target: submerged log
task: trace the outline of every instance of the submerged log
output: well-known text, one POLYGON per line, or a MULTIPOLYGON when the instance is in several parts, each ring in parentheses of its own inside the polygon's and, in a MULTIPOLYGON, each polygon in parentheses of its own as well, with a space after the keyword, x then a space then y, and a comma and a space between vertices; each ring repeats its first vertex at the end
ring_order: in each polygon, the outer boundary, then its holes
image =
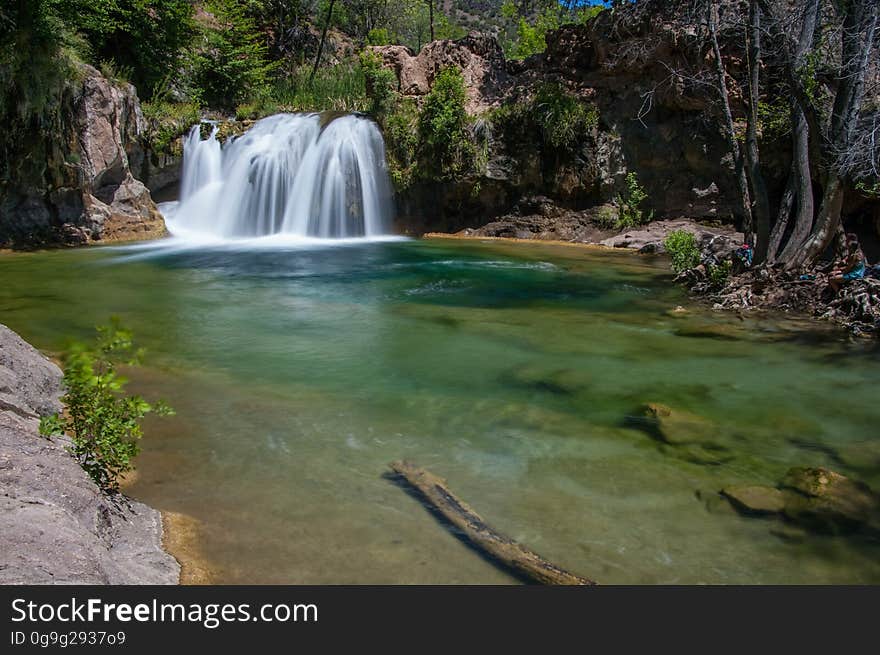
POLYGON ((448 521, 462 532, 473 545, 520 576, 544 585, 596 585, 594 581, 573 574, 557 566, 516 542, 494 530, 471 508, 448 489, 444 480, 424 469, 403 461, 397 461, 390 464, 391 469, 409 483, 438 512, 448 521))

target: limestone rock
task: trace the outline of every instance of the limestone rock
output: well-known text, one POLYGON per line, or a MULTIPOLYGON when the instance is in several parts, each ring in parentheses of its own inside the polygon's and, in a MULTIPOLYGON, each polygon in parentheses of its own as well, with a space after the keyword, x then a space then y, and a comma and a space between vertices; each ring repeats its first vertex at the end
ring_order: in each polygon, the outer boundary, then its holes
POLYGON ((60 410, 61 370, 5 326, 0 325, 0 584, 176 584, 180 566, 161 547, 162 523, 158 511, 120 495, 108 497, 103 494, 67 451, 65 439, 46 439, 38 434, 39 417, 60 410))

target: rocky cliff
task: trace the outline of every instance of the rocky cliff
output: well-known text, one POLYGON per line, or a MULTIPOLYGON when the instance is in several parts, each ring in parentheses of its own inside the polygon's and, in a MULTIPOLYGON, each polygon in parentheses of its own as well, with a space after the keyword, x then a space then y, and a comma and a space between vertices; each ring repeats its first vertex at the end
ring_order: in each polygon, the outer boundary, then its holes
MULTIPOLYGON (((433 42, 416 54, 400 46, 378 47, 384 62, 397 76, 399 93, 418 102, 429 91, 434 76, 447 65, 461 68, 468 90, 468 109, 488 131, 485 167, 467 178, 442 188, 422 180, 399 196, 405 222, 448 230, 472 227, 511 210, 520 199, 539 193, 568 208, 581 209, 611 201, 622 190, 627 173, 634 170, 648 194, 648 207, 659 217, 683 217, 733 223, 737 220, 733 167, 723 135, 718 128, 717 106, 705 85, 689 84, 669 71, 690 67, 699 52, 692 36, 656 17, 623 29, 613 22, 612 12, 604 12, 587 25, 570 25, 548 34, 546 52, 523 61, 506 61, 494 37, 472 34, 462 40, 433 42), (595 111, 596 125, 565 157, 541 145, 540 124, 521 131, 499 129, 497 108, 525 102, 543 85, 554 84, 595 111)), ((779 148, 767 156, 780 162, 779 171, 786 171, 787 149, 779 148)), ((786 180, 770 179, 772 193, 786 180)), ((742 96, 732 81, 734 102, 742 96)))
POLYGON ((0 325, 0 584, 176 584, 179 576, 179 564, 162 549, 162 522, 159 512, 122 496, 106 497, 65 449, 65 440, 47 439, 37 434, 40 416, 60 411, 61 370, 5 326, 0 325))
POLYGON ((144 154, 140 144, 144 121, 136 91, 130 84, 110 81, 91 66, 78 65, 76 78, 69 81, 60 100, 57 132, 35 129, 29 142, 21 147, 17 161, 9 165, 10 177, 0 181, 0 245, 24 246, 44 242, 77 243, 151 238, 164 234, 164 223, 147 189, 131 172, 142 167, 144 154))

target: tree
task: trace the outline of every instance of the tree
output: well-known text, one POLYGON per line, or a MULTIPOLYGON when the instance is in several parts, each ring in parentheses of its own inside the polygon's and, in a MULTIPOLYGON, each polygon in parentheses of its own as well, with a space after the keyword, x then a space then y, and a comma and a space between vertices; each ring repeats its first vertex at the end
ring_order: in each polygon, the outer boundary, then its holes
POLYGON ((317 72, 325 44, 327 32, 332 20, 335 0, 330 0, 322 33, 313 68, 309 80, 312 83, 317 72))

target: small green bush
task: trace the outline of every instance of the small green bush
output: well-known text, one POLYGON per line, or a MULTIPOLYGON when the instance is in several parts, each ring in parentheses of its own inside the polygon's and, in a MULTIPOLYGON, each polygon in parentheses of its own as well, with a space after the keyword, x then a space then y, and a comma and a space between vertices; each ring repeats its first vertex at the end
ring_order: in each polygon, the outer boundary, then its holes
POLYGON ((647 214, 641 209, 641 205, 648 196, 639 183, 635 172, 629 172, 626 178, 626 190, 615 199, 619 209, 618 229, 627 229, 648 223, 653 219, 653 211, 647 214))
POLYGON ((366 96, 369 100, 369 111, 374 117, 379 118, 391 111, 396 99, 396 89, 397 79, 395 73, 384 66, 381 55, 377 51, 365 50, 360 54, 360 65, 364 76, 366 96))
POLYGON ((696 238, 693 233, 683 230, 675 230, 668 235, 664 241, 664 247, 671 258, 673 271, 677 273, 681 273, 697 266, 700 262, 701 257, 699 248, 697 244, 696 238))
POLYGON ((724 287, 729 277, 732 270, 732 262, 728 260, 716 265, 710 265, 707 272, 709 282, 712 288, 716 289, 720 289, 724 287))
POLYGON ((141 420, 149 411, 165 416, 174 412, 162 402, 151 404, 138 396, 125 396, 124 391, 127 381, 116 372, 119 364, 138 365, 144 352, 135 348, 130 331, 121 326, 118 319, 113 319, 110 326, 98 328, 98 337, 95 345, 74 344, 64 358, 64 382, 66 392, 62 399, 66 407, 65 414, 45 417, 40 422, 40 432, 47 437, 67 433, 72 441, 71 452, 83 468, 104 492, 113 493, 119 491, 119 476, 134 469, 131 461, 140 452, 139 441, 142 436, 141 420))
POLYGON ((453 66, 445 68, 438 73, 429 92, 426 96, 419 117, 418 125, 426 164, 433 168, 438 178, 442 180, 456 179, 472 168, 474 164, 475 148, 467 129, 468 117, 466 110, 466 89, 461 71, 453 66))
POLYGON ((183 134, 200 121, 201 117, 200 107, 196 102, 182 103, 170 102, 162 98, 154 101, 142 103, 142 109, 147 128, 145 139, 149 147, 156 152, 171 153, 173 141, 183 134))
POLYGON ((409 187, 415 177, 419 150, 419 137, 418 132, 419 112, 415 102, 410 99, 400 99, 395 105, 393 111, 384 117, 383 126, 386 143, 389 172, 396 190, 401 191, 409 187))

